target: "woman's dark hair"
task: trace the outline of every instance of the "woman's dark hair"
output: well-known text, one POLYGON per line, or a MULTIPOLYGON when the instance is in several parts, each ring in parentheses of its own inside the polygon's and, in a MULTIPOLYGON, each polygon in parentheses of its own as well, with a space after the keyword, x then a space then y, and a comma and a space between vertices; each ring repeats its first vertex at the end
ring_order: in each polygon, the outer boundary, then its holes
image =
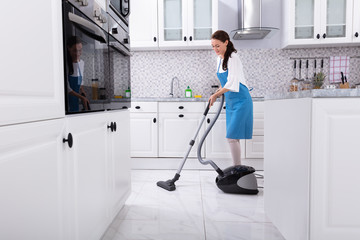
POLYGON ((222 66, 224 71, 228 70, 227 69, 227 66, 228 60, 231 54, 231 53, 235 52, 236 54, 237 50, 234 47, 233 43, 230 40, 229 36, 226 32, 222 30, 218 30, 212 34, 211 39, 215 39, 220 41, 224 43, 227 39, 228 41, 228 43, 226 51, 225 50, 224 58, 222 66))
POLYGON ((67 63, 68 67, 69 75, 72 75, 74 73, 73 62, 73 61, 70 54, 68 49, 75 45, 76 44, 82 43, 81 39, 79 37, 75 36, 72 36, 68 38, 67 43, 67 63))

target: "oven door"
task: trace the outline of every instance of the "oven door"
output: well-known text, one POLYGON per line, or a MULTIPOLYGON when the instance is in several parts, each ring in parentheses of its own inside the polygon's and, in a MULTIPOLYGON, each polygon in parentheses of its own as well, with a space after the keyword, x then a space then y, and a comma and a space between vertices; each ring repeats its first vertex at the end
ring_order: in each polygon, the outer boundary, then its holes
POLYGON ((64 60, 65 78, 66 114, 89 112, 90 111, 101 111, 105 109, 106 104, 110 102, 109 96, 100 95, 100 89, 106 89, 111 87, 109 80, 109 56, 108 33, 101 28, 80 12, 69 3, 64 0, 63 11, 64 60))
POLYGON ((111 89, 111 93, 114 96, 112 100, 110 109, 126 109, 131 107, 131 93, 130 70, 130 54, 128 49, 118 41, 110 34, 109 37, 109 43, 110 49, 109 47, 110 63, 110 80, 113 84, 113 88, 111 89))

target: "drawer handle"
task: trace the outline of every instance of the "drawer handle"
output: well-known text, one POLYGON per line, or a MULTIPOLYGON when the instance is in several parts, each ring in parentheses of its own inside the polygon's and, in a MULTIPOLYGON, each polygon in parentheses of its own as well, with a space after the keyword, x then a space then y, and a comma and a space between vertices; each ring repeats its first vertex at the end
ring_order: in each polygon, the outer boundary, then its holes
POLYGON ((185 116, 182 114, 179 115, 180 119, 181 118, 185 116))
POLYGON ((210 123, 210 119, 208 117, 207 121, 208 125, 210 123))
POLYGON ((70 148, 72 148, 73 144, 73 138, 71 133, 69 133, 67 139, 63 138, 63 143, 68 142, 69 149, 70 148))
POLYGON ((140 109, 140 106, 137 106, 134 108, 139 109, 140 109))
POLYGON ((317 34, 316 38, 319 39, 320 39, 320 34, 317 34))
POLYGON ((177 107, 180 109, 184 109, 184 107, 182 106, 177 107))
POLYGON ((359 35, 359 33, 357 31, 355 34, 355 37, 358 37, 359 35))
POLYGON ((112 121, 111 124, 106 127, 109 129, 109 127, 112 133, 114 130, 114 124, 112 121))
POLYGON ((223 109, 226 109, 226 106, 224 106, 223 109))
POLYGON ((156 123, 156 118, 153 118, 153 123, 156 123))
POLYGON ((116 132, 117 128, 116 122, 114 122, 113 125, 113 131, 116 132))
POLYGON ((127 106, 123 106, 122 109, 128 109, 128 107, 127 106))

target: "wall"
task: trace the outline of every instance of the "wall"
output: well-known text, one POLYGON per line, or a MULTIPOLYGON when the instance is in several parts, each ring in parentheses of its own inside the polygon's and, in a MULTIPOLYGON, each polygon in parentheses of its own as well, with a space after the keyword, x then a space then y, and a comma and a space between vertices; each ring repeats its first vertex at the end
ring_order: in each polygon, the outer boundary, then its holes
MULTIPOLYGON (((187 85, 193 90, 193 94, 199 94, 206 97, 210 95, 211 89, 211 85, 219 83, 216 76, 216 59, 217 55, 211 50, 200 50, 196 51, 164 51, 142 52, 135 52, 131 58, 131 73, 132 97, 168 97, 170 92, 170 86, 171 80, 174 76, 178 77, 180 88, 176 91, 176 95, 183 96, 187 85)), ((340 47, 338 48, 294 49, 238 49, 238 53, 243 63, 248 85, 255 89, 250 93, 254 97, 262 97, 271 92, 283 91, 287 91, 289 82, 293 77, 293 61, 289 58, 296 57, 302 57, 305 61, 307 57, 318 57, 318 63, 322 57, 324 60, 324 73, 328 76, 329 68, 329 56, 360 56, 360 47, 340 47)), ((360 82, 360 58, 350 58, 350 74, 348 74, 348 81, 352 84, 360 82)), ((313 73, 313 60, 311 60, 309 66, 309 72, 313 73)), ((305 77, 305 69, 302 69, 302 77, 305 77)))

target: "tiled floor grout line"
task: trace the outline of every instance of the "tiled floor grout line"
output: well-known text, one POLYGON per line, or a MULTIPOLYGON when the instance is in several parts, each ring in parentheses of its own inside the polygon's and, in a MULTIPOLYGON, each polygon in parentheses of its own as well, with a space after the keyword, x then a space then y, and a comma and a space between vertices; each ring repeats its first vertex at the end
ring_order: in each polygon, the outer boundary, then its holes
POLYGON ((201 177, 201 173, 199 169, 198 173, 199 173, 200 182, 200 186, 201 200, 202 212, 203 218, 204 234, 205 240, 207 239, 206 232, 206 228, 205 213, 204 207, 203 194, 203 189, 201 177))

